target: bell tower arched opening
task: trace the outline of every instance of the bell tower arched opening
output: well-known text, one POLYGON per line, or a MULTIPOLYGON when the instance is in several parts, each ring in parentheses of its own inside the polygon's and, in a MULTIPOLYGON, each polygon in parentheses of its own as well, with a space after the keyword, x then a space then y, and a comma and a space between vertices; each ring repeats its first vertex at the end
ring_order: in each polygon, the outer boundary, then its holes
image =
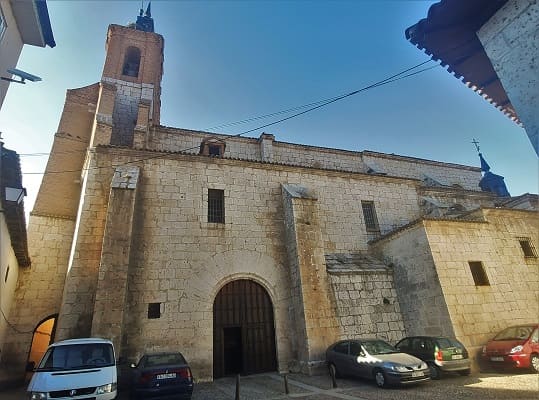
POLYGON ((133 46, 129 46, 126 50, 122 72, 123 75, 133 77, 138 77, 139 73, 141 57, 141 52, 139 48, 133 46))
POLYGON ((267 291, 259 284, 251 280, 239 279, 226 284, 219 292, 214 301, 213 311, 214 333, 214 367, 213 374, 215 378, 231 375, 241 374, 245 375, 273 371, 277 369, 273 305, 267 291))

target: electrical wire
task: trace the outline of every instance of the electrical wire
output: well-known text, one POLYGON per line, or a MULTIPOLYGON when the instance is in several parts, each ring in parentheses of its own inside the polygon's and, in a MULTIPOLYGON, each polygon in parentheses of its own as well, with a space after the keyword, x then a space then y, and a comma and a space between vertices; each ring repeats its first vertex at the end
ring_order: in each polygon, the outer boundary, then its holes
POLYGON ((35 331, 33 329, 29 331, 22 331, 16 328, 7 318, 4 313, 2 309, 0 307, 0 312, 7 325, 14 331, 19 334, 23 334, 32 333, 35 331))
MULTIPOLYGON (((429 59, 376 82, 351 92, 314 102, 269 114, 232 123, 233 124, 239 124, 265 118, 271 116, 279 115, 284 113, 309 107, 305 110, 293 114, 284 118, 243 131, 237 134, 227 136, 226 138, 216 138, 221 142, 253 132, 267 127, 272 126, 310 112, 359 93, 413 76, 439 66, 437 65, 412 72, 409 72, 434 60, 429 59)), ((93 167, 80 170, 51 171, 45 172, 26 172, 22 175, 36 175, 79 172, 94 169, 117 167, 168 156, 172 153, 166 153, 154 156, 138 159, 119 164, 103 167, 93 167)), ((198 149, 199 145, 182 149, 174 153, 184 153, 193 150, 198 149)))

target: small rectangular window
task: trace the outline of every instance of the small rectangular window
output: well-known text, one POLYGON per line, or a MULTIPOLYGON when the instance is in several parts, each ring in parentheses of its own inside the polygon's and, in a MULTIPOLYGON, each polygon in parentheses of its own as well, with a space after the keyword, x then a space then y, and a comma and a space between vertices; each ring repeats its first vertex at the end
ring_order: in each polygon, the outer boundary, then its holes
POLYGON ((209 145, 208 147, 208 151, 210 156, 221 156, 221 146, 217 145, 209 145))
POLYGON ((518 238, 521 247, 525 257, 536 258, 537 258, 537 253, 530 239, 528 238, 518 238))
POLYGON ((148 306, 148 319, 156 319, 160 318, 161 314, 161 303, 149 303, 148 306))
POLYGON ((482 263, 483 262, 477 261, 470 261, 469 264, 473 279, 476 286, 490 286, 490 284, 482 263))
POLYGON ((5 277, 5 283, 6 283, 8 279, 9 269, 10 271, 10 266, 8 265, 6 270, 5 277))
POLYGON ((367 232, 380 232, 379 227, 376 215, 376 213, 373 201, 362 201, 361 203, 367 232))
POLYGON ((225 218, 224 191, 215 189, 208 189, 208 222, 217 223, 225 223, 225 218))

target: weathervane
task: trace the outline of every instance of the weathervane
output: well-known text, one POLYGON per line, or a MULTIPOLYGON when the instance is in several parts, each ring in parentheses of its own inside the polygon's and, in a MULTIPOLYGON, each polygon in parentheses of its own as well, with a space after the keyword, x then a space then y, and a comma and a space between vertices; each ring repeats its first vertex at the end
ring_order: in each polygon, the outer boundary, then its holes
POLYGON ((475 146, 477 150, 478 153, 480 153, 480 151, 479 142, 474 138, 472 141, 472 142, 475 146))

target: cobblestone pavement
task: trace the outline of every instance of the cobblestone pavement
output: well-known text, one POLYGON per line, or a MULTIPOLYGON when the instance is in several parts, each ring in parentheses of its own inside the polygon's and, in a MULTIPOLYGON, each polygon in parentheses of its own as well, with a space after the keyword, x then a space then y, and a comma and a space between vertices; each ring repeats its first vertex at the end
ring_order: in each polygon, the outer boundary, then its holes
MULTIPOLYGON (((276 373, 264 374, 242 377, 240 383, 240 399, 245 400, 269 400, 292 399, 319 400, 404 400, 440 400, 453 399, 464 400, 529 399, 537 400, 539 396, 539 375, 530 373, 508 374, 482 373, 466 377, 455 375, 444 376, 441 380, 400 388, 380 389, 371 381, 356 379, 338 379, 338 388, 333 388, 329 376, 308 376, 293 374, 288 375, 289 395, 284 394, 284 378, 276 373)), ((200 383, 196 384, 192 400, 235 400, 235 378, 223 378, 210 383, 200 383)), ((22 400, 26 399, 24 388, 0 392, 0 400, 22 400)), ((128 400, 127 393, 120 393, 117 400, 128 400)))

